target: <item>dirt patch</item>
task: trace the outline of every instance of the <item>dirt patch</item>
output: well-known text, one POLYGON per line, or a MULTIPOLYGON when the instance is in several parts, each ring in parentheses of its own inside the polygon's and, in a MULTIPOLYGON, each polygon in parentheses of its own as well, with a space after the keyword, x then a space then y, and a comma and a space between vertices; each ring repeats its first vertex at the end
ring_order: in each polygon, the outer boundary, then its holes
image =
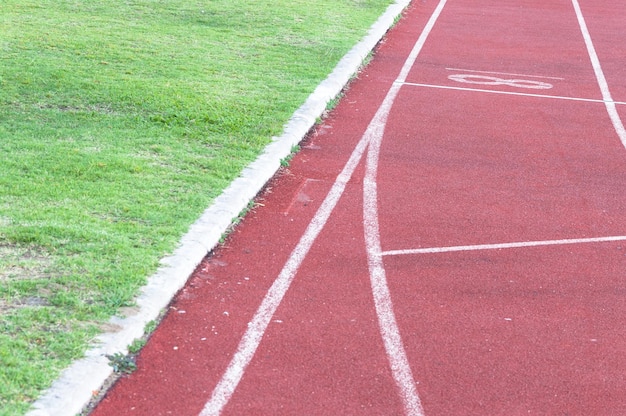
POLYGON ((95 105, 77 106, 58 104, 45 103, 41 103, 36 105, 39 109, 46 110, 56 110, 61 112, 74 113, 96 113, 107 114, 112 115, 117 113, 108 105, 95 105))
POLYGON ((47 278, 49 274, 48 270, 52 262, 50 255, 42 249, 9 244, 0 244, 0 282, 4 281, 20 279, 32 279, 47 278))
POLYGON ((20 299, 10 302, 0 299, 0 315, 3 315, 20 308, 32 307, 49 306, 48 300, 40 297, 33 296, 20 299))

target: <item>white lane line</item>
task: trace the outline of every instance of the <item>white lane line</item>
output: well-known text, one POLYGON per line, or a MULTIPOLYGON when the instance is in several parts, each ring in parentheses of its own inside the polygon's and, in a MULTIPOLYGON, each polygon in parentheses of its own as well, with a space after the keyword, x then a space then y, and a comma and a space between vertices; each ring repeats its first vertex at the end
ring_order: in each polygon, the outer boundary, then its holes
MULTIPOLYGON (((469 91, 485 93, 520 96, 528 97, 547 98, 583 102, 598 103, 602 103, 606 104, 607 102, 603 100, 562 96, 538 94, 503 91, 484 89, 452 86, 428 84, 404 82, 403 85, 428 88, 443 89, 463 91, 469 91)), ((626 105, 626 102, 611 101, 612 104, 619 105, 626 105)))
POLYGON ((456 68, 448 68, 447 66, 446 70, 450 71, 471 72, 476 73, 491 74, 498 75, 517 76, 533 78, 540 78, 558 80, 565 80, 565 78, 548 76, 532 75, 526 74, 510 73, 506 72, 488 71, 476 70, 456 68))
MULTIPOLYGON (((388 113, 399 87, 392 86, 381 106, 387 110, 378 110, 368 129, 358 143, 346 164, 334 183, 329 193, 324 200, 279 275, 266 294, 259 308, 249 323, 246 331, 240 342, 234 355, 225 372, 215 388, 210 399, 205 405, 199 416, 218 416, 222 411, 232 396, 255 353, 272 318, 290 286, 299 268, 319 234, 322 230, 344 191, 345 187, 359 163, 371 139, 370 127, 378 125, 377 129, 384 129, 384 124, 380 125, 380 114, 388 113)), ((431 16, 429 21, 404 65, 397 80, 404 80, 413 64, 426 37, 423 33, 431 30, 435 19, 431 16), (417 50, 417 44, 421 44, 417 50)), ((415 393, 415 397, 409 399, 409 403, 404 406, 413 406, 407 416, 423 416, 419 399, 415 393), (417 399, 417 408, 413 405, 417 399)), ((442 0, 433 15, 438 16, 447 0, 442 0)), ((415 392, 414 382, 411 376, 411 383, 415 392)))
POLYGON ((388 256, 409 255, 422 254, 443 253, 465 251, 488 250, 535 247, 540 246, 563 245, 596 243, 622 241, 626 241, 626 236, 610 236, 606 237, 588 238, 534 241, 493 244, 471 245, 460 246, 438 247, 398 250, 394 250, 384 251, 379 254, 382 256, 388 256))
POLYGON ((274 314, 290 286, 300 266, 329 217, 343 193, 347 184, 360 161, 368 143, 368 139, 364 136, 358 144, 324 200, 277 278, 268 291, 259 308, 249 323, 246 331, 239 344, 235 353, 224 374, 215 388, 210 399, 203 408, 199 416, 215 416, 219 415, 232 396, 257 349, 266 330, 274 314))
POLYGON ((611 94, 598 57, 589 32, 583 15, 581 9, 577 0, 571 0, 576 13, 578 21, 587 49, 595 74, 607 111, 615 129, 623 145, 626 147, 626 131, 617 111, 615 103, 612 98, 611 94))
POLYGON ((380 330, 392 374, 400 393, 406 416, 425 416, 420 400, 415 380, 413 376, 394 312, 393 304, 382 259, 377 204, 377 175, 380 150, 386 124, 393 103, 400 89, 407 77, 445 5, 447 0, 441 0, 426 25, 403 66, 398 76, 369 125, 364 135, 369 141, 365 176, 363 186, 363 216, 365 240, 367 252, 371 287, 380 330))

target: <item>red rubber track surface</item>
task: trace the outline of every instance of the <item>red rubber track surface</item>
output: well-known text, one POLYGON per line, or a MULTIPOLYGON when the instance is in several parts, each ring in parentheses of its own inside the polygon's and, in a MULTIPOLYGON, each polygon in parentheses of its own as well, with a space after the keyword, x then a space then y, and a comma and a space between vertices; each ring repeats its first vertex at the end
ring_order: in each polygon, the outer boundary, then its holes
MULTIPOLYGON (((626 241, 603 241, 429 253, 410 251, 418 249, 626 236, 626 150, 609 119, 571 0, 538 1, 448 0, 395 100, 386 125, 378 166, 378 217, 384 266, 398 327, 425 415, 626 415, 626 284, 626 241)), ((352 84, 340 104, 314 132, 289 167, 281 172, 224 246, 205 259, 172 304, 164 320, 140 354, 137 372, 118 381, 92 415, 199 415, 225 371, 254 314, 377 111, 438 2, 415 1, 378 50, 374 60, 352 84)), ((301 265, 222 415, 402 415, 407 413, 389 363, 373 299, 364 232, 364 159, 358 166, 332 214, 301 265)), ((614 101, 626 103, 626 3, 617 0, 601 1, 582 0, 580 5, 614 101)), ((626 105, 616 105, 624 121, 626 105)))

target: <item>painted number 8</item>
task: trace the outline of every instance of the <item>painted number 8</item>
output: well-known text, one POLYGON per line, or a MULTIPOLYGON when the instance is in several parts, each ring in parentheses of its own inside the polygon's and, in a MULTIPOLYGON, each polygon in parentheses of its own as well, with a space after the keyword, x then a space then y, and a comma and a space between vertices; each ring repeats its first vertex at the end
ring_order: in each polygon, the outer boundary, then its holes
POLYGON ((504 79, 495 77, 469 74, 457 74, 448 76, 448 79, 458 82, 465 83, 487 85, 503 85, 520 88, 531 89, 550 89, 554 86, 548 83, 536 81, 519 79, 504 79))

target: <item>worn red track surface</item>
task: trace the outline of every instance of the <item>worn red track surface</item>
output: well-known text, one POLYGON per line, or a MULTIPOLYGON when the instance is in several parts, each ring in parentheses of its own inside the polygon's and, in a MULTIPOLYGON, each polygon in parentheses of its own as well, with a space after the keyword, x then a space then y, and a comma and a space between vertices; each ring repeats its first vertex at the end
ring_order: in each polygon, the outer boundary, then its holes
POLYGON ((626 240, 626 152, 615 123, 609 116, 580 24, 583 17, 618 114, 626 117, 626 2, 581 0, 579 16, 574 1, 416 0, 380 47, 372 63, 351 86, 342 102, 305 144, 302 151, 261 196, 260 203, 223 246, 204 261, 179 295, 138 359, 138 371, 120 380, 93 412, 93 416, 204 414, 243 415, 626 415, 626 240), (359 159, 327 221, 312 235, 310 223, 319 224, 325 201, 351 155, 359 159), (242 346, 258 326, 254 320, 270 297, 277 303, 246 363, 242 346), (301 256, 281 297, 267 292, 311 235, 310 249, 301 256), (240 367, 241 377, 223 382, 232 367, 240 367), (361 156, 352 152, 364 139, 369 146, 361 156), (414 63, 406 61, 411 50, 418 52, 414 63), (411 70, 399 78, 403 67, 411 70))

